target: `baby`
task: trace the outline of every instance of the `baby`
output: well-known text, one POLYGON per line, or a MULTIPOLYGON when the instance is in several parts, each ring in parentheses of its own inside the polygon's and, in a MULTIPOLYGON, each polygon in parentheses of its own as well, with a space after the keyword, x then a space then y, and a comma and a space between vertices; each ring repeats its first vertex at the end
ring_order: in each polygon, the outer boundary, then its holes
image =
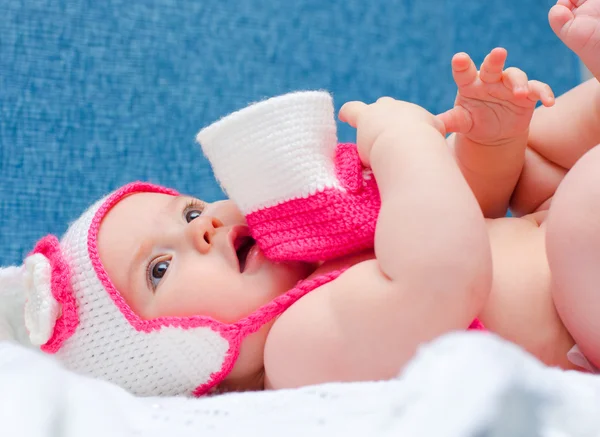
POLYGON ((235 113, 200 132, 199 137, 221 183, 233 199, 209 204, 145 182, 130 184, 101 199, 72 224, 60 241, 51 235, 40 240, 22 267, 5 270, 1 282, 19 284, 26 299, 24 317, 29 340, 74 370, 114 382, 139 395, 198 395, 212 391, 294 387, 330 381, 391 379, 412 356, 419 345, 450 331, 467 329, 481 311, 491 286, 491 258, 483 215, 474 196, 447 147, 442 122, 421 107, 386 97, 371 105, 351 103, 342 108, 341 117, 358 128, 358 145, 337 145, 332 99, 326 92, 302 92, 267 100, 235 113))
POLYGON ((412 356, 419 345, 449 331, 469 328, 477 318, 490 330, 523 346, 546 363, 568 369, 598 365, 593 290, 584 287, 593 275, 593 236, 593 186, 586 181, 595 174, 587 168, 599 153, 590 152, 573 167, 558 189, 546 225, 544 209, 520 218, 487 219, 502 216, 512 199, 531 199, 546 182, 532 170, 545 153, 534 146, 534 127, 527 155, 528 127, 537 100, 552 106, 553 95, 546 85, 528 79, 519 69, 503 69, 506 52, 498 48, 488 55, 479 73, 465 54, 453 59, 453 71, 459 90, 455 108, 437 118, 418 106, 384 97, 371 105, 353 101, 343 106, 339 118, 357 128, 357 147, 336 144, 331 99, 324 93, 300 93, 263 102, 231 115, 198 135, 221 183, 233 200, 207 204, 161 187, 143 183, 129 184, 97 202, 71 226, 60 242, 52 235, 41 240, 22 266, 3 270, 2 279, 22 288, 27 297, 25 320, 30 342, 55 355, 74 370, 110 380, 139 395, 202 394, 211 391, 293 387, 330 381, 390 379, 412 356), (293 163, 293 173, 262 159, 275 151, 277 164, 293 163), (566 215, 573 216, 574 201, 581 219, 565 226, 566 215), (243 158, 225 154, 227 144, 243 153, 243 158), (449 139, 451 149, 444 138, 446 131, 460 132, 449 139))
POLYGON ((76 371, 115 382, 137 395, 197 395, 216 390, 239 390, 292 387, 323 382, 392 378, 421 344, 451 330, 468 329, 481 310, 491 287, 491 259, 483 215, 447 146, 440 120, 416 105, 385 98, 371 105, 347 104, 340 115, 358 128, 359 145, 337 145, 331 96, 322 92, 304 92, 270 99, 233 114, 198 134, 221 182, 234 199, 209 204, 145 182, 129 184, 97 202, 70 226, 61 241, 50 235, 38 243, 21 268, 4 270, 2 282, 20 283, 26 300, 24 318, 29 340, 76 371), (258 205, 266 198, 283 197, 272 205, 258 205), (276 237, 287 228, 293 239, 276 237), (230 154, 227 147, 235 148, 237 155, 230 154))

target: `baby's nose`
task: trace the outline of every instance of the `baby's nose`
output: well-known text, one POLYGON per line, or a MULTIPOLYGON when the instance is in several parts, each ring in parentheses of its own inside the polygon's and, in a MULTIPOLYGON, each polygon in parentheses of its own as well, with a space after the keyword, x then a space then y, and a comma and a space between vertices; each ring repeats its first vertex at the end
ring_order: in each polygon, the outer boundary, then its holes
POLYGON ((215 233, 217 229, 223 226, 223 224, 218 218, 207 216, 201 216, 191 221, 188 227, 191 233, 191 237, 197 250, 201 253, 206 254, 210 249, 213 243, 215 233))

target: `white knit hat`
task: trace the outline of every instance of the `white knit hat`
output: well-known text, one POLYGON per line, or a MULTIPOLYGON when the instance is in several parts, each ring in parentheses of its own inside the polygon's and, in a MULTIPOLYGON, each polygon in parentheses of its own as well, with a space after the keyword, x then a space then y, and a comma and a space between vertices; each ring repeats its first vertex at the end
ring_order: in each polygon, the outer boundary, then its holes
POLYGON ((52 353, 72 370, 112 381, 138 395, 159 395, 202 394, 221 380, 231 368, 237 355, 235 330, 206 317, 168 317, 144 321, 130 309, 107 275, 98 255, 97 238, 100 223, 108 211, 125 196, 139 192, 154 192, 176 195, 175 191, 145 183, 134 183, 125 186, 97 202, 72 224, 60 241, 53 236, 42 238, 24 262, 25 290, 27 301, 25 308, 25 323, 32 343, 41 347, 44 352, 52 353))

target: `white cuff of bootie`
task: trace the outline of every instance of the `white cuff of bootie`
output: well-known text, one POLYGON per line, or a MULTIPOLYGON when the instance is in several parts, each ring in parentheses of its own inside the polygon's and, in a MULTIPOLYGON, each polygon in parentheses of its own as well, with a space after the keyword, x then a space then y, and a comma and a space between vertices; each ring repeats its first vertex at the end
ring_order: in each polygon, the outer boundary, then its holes
POLYGON ((252 105, 229 115, 200 131, 196 138, 210 162, 216 177, 225 192, 239 207, 246 214, 296 198, 305 197, 328 188, 340 188, 335 174, 334 159, 337 137, 333 103, 331 94, 321 91, 305 91, 278 96, 252 105))

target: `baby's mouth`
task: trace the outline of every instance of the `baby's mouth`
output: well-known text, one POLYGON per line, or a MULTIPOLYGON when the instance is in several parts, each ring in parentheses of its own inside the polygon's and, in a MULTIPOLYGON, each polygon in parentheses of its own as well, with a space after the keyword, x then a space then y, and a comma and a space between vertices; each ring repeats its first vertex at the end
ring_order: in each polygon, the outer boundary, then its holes
POLYGON ((250 236, 245 236, 241 235, 236 237, 234 241, 234 246, 236 254, 238 260, 240 273, 244 272, 248 255, 253 246, 256 244, 255 240, 250 236))

